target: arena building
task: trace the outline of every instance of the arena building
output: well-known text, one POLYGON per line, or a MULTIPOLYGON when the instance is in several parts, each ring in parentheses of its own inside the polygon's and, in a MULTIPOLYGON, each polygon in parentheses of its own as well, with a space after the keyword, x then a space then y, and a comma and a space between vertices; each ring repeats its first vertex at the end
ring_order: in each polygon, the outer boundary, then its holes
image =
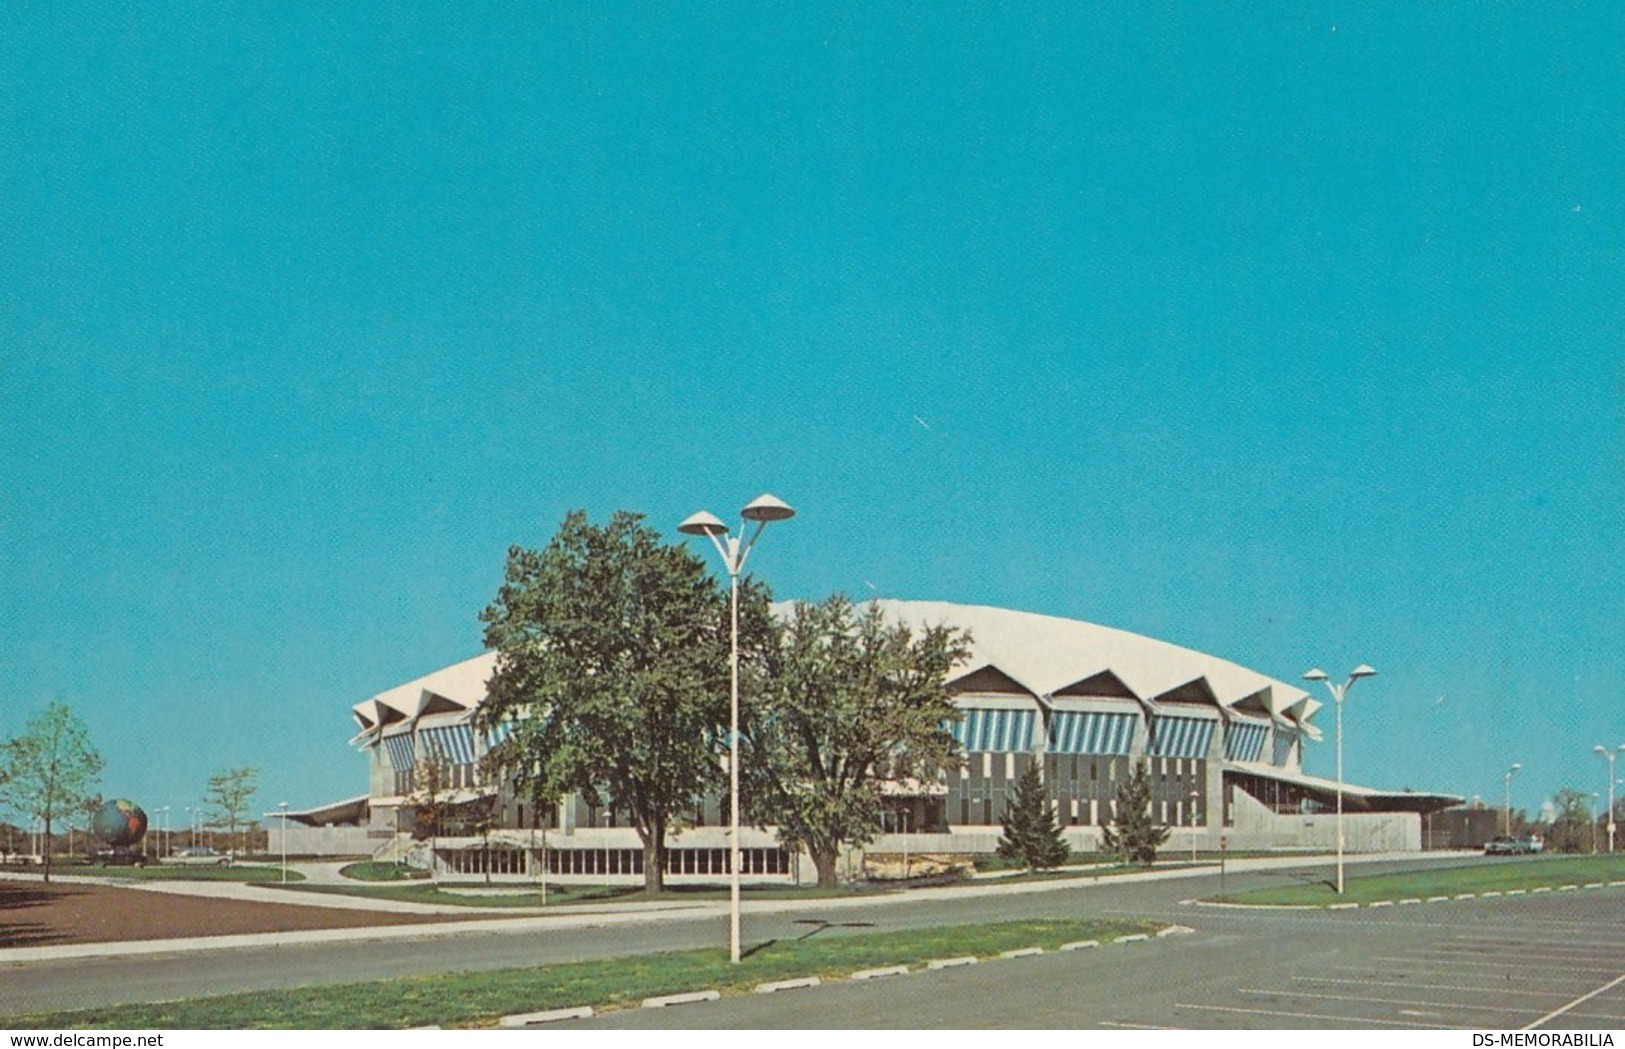
MULTIPOLYGON (((1116 792, 1138 760, 1146 760, 1152 781, 1154 818, 1174 829, 1165 850, 1334 848, 1336 782, 1304 774, 1303 749, 1323 737, 1315 716, 1323 705, 1301 688, 1202 653, 1113 628, 1017 611, 934 602, 878 601, 887 618, 916 628, 941 624, 970 631, 972 651, 947 682, 963 718, 952 728, 964 754, 959 771, 937 783, 888 783, 887 833, 868 846, 868 853, 947 857, 992 852, 1005 799, 1028 766, 1039 763, 1067 838, 1077 851, 1094 852, 1114 809, 1116 792)), ((346 802, 380 855, 400 855, 412 847, 414 775, 424 755, 436 755, 450 771, 451 812, 433 849, 436 867, 450 876, 537 877, 543 868, 559 878, 641 879, 642 846, 622 815, 573 796, 538 814, 483 779, 479 759, 496 740, 482 737, 473 723, 497 658, 489 652, 378 694, 352 708, 359 731, 352 741, 369 762, 369 794, 363 803, 346 802), (477 829, 457 813, 495 812, 495 822, 477 829)), ((1345 846, 1351 853, 1419 849, 1422 815, 1460 803, 1461 798, 1344 785, 1345 846)), ((669 837, 668 878, 678 882, 726 874, 727 827, 715 798, 689 815, 692 825, 669 837)), ((741 833, 742 876, 761 880, 812 877, 811 864, 781 848, 772 829, 745 828, 741 833)))

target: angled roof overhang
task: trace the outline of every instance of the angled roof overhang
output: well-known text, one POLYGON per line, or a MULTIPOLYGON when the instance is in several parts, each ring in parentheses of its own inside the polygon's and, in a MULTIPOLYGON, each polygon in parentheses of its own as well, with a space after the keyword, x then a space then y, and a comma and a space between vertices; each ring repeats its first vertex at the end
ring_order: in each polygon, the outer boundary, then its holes
POLYGON ((1037 692, 994 664, 986 663, 946 683, 947 690, 957 697, 982 698, 996 701, 1005 698, 1021 701, 1036 701, 1039 697, 1037 692))
POLYGON ((1258 722, 1267 722, 1271 720, 1271 714, 1269 703, 1272 689, 1267 687, 1248 696, 1244 697, 1225 708, 1226 715, 1234 719, 1258 722))
MULTIPOLYGON (((1459 796, 1411 791, 1388 791, 1345 782, 1341 787, 1346 809, 1375 812, 1431 812, 1461 804, 1465 800, 1459 796)), ((1242 773, 1295 786, 1311 793, 1329 805, 1335 804, 1339 786, 1337 781, 1284 770, 1270 765, 1245 762, 1230 762, 1225 771, 1242 773)))

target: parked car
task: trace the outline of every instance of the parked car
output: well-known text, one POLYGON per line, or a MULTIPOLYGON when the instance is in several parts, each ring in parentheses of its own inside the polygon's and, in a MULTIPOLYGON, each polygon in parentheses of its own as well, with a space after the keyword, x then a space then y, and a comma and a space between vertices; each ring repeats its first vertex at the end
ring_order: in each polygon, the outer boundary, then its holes
POLYGON ((95 861, 102 867, 115 866, 131 866, 143 869, 149 862, 149 857, 143 853, 133 851, 127 848, 117 847, 96 850, 95 861))
POLYGON ((196 846, 179 850, 167 859, 167 863, 178 865, 203 866, 229 866, 233 859, 231 855, 206 846, 196 846))
POLYGON ((1543 852, 1543 843, 1539 837, 1514 837, 1503 835, 1494 838, 1485 845, 1484 855, 1528 855, 1543 852))

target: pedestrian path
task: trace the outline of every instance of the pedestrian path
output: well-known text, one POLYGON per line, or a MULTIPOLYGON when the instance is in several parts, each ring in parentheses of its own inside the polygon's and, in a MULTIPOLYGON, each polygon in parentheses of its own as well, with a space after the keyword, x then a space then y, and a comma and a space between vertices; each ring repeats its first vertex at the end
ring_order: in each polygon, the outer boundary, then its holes
MULTIPOLYGON (((296 944, 419 939, 450 936, 507 934, 619 924, 672 922, 719 918, 728 913, 727 901, 658 900, 548 906, 544 909, 469 907, 284 890, 274 886, 234 882, 189 881, 145 882, 103 877, 66 876, 59 879, 184 895, 407 914, 436 915, 463 920, 421 924, 237 935, 181 939, 0 949, 0 965, 88 957, 107 957, 296 944)), ((1108 878, 1072 877, 1012 884, 999 878, 888 893, 821 898, 816 902, 820 911, 860 909, 906 902, 1051 892, 1102 884, 1170 880, 1212 875, 1218 864, 1114 875, 1108 878)), ((1239 873, 1326 863, 1327 857, 1286 856, 1229 861, 1227 869, 1239 873)), ((804 912, 810 902, 802 899, 744 900, 741 912, 755 914, 804 912)), ((1441 853, 1406 852, 1346 857, 1347 865, 1438 857, 1441 853)), ((38 881, 37 875, 0 874, 0 878, 38 881)))

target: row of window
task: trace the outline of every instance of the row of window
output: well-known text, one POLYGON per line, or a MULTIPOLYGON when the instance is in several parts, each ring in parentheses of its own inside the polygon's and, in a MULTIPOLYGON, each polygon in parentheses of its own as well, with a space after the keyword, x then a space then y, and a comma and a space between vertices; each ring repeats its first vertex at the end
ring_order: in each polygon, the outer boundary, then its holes
MULTIPOLYGON (((563 875, 643 875, 644 855, 642 849, 532 849, 493 848, 446 850, 438 854, 444 868, 454 874, 505 874, 539 876, 544 858, 549 873, 563 875)), ((729 873, 729 849, 678 848, 665 850, 666 873, 670 875, 723 875, 729 873)), ((746 848, 740 850, 742 874, 763 875, 787 875, 791 873, 791 855, 780 848, 746 848)))
MULTIPOLYGON (((477 765, 471 763, 446 766, 446 782, 440 785, 440 790, 468 789, 477 786, 477 765)), ((398 795, 409 795, 418 787, 414 769, 393 772, 393 792, 398 795)))

